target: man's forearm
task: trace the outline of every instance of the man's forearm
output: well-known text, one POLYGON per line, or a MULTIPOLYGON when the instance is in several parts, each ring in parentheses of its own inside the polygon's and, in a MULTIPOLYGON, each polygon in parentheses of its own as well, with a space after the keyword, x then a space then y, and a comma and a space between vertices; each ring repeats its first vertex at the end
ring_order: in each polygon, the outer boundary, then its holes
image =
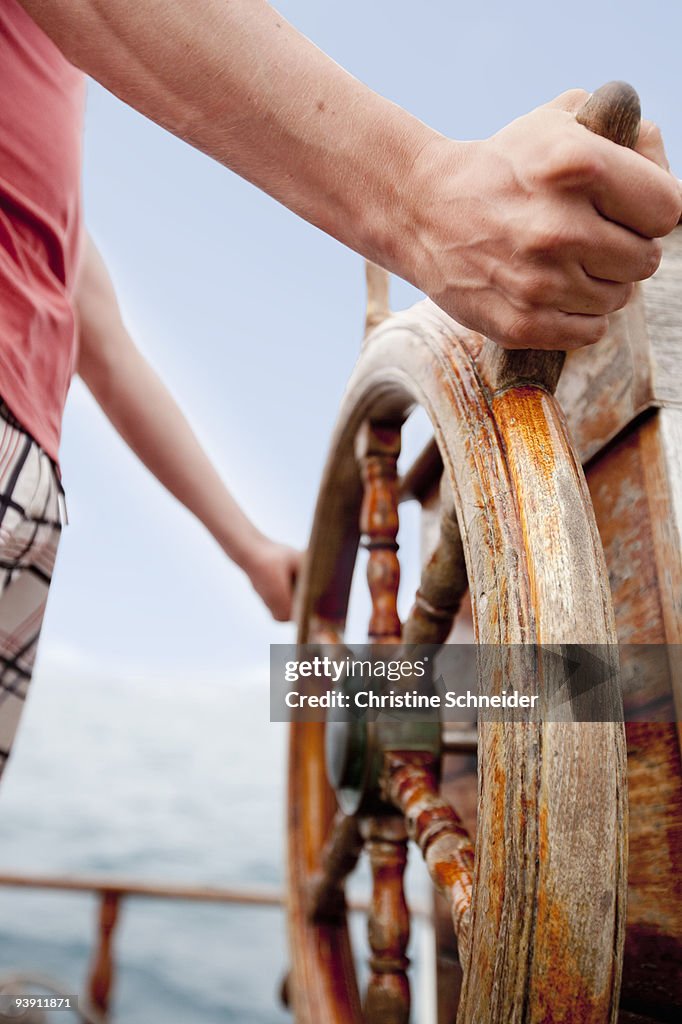
POLYGON ((415 155, 438 134, 352 77, 295 30, 264 0, 144 0, 21 0, 31 15, 51 34, 66 56, 140 111, 240 174, 299 214, 354 249, 403 275, 410 275, 415 221, 410 175, 415 155))
POLYGON ((585 130, 574 117, 587 94, 567 94, 521 118, 491 138, 469 144, 447 139, 351 77, 260 0, 19 0, 72 60, 140 111, 247 178, 293 210, 365 256, 414 283, 459 322, 511 348, 571 348, 596 342, 608 329, 607 315, 626 304, 633 282, 652 276, 661 258, 659 239, 677 225, 682 209, 681 185, 668 171, 660 135, 648 126, 640 153, 631 152, 585 130))

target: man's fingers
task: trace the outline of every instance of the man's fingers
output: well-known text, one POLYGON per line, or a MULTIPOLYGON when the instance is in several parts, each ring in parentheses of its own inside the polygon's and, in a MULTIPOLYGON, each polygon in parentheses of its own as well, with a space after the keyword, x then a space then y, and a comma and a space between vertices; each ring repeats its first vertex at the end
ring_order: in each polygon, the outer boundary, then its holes
POLYGON ((654 274, 660 264, 662 249, 661 243, 656 239, 644 238, 620 226, 602 218, 596 226, 589 243, 580 250, 579 258, 583 269, 590 277, 608 281, 625 283, 646 280, 654 274))
POLYGON ((654 238, 666 236, 679 221, 682 210, 682 199, 678 184, 671 174, 638 152, 634 152, 595 136, 590 140, 593 153, 593 158, 584 157, 585 166, 593 172, 586 175, 586 188, 597 208, 605 217, 634 231, 646 238, 654 238))
MULTIPOLYGON (((678 223, 682 214, 682 200, 679 184, 671 174, 660 130, 651 121, 643 121, 635 152, 621 147, 582 128, 574 143, 567 143, 561 161, 567 182, 587 190, 599 211, 606 217, 648 238, 664 237, 678 223)), ((576 114, 589 97, 589 93, 575 88, 562 94, 545 106, 576 114)), ((557 177, 562 177, 561 165, 557 177)))
POLYGON ((516 295, 516 302, 527 308, 536 309, 546 308, 568 313, 589 314, 593 316, 607 315, 623 307, 629 300, 633 287, 629 280, 619 282, 589 274, 579 263, 573 260, 563 265, 551 266, 536 260, 514 272, 508 269, 506 274, 500 276, 499 281, 506 295, 516 295))
POLYGON ((593 316, 603 316, 617 311, 626 305, 631 295, 634 286, 630 284, 616 284, 612 282, 593 279, 587 275, 583 275, 584 279, 580 286, 569 290, 564 297, 560 297, 553 305, 564 313, 574 313, 589 314, 593 316))
MULTIPOLYGON (((637 144, 635 150, 665 170, 670 170, 661 133, 657 125, 647 120, 642 120, 637 144)), ((577 114, 590 97, 590 93, 582 89, 575 88, 564 92, 545 105, 551 108, 563 110, 569 113, 577 114)))
POLYGON ((555 310, 528 307, 524 309, 510 307, 507 314, 497 328, 493 326, 487 333, 495 341, 503 347, 509 349, 536 349, 565 351, 594 344, 603 338, 608 329, 608 317, 567 313, 555 310))

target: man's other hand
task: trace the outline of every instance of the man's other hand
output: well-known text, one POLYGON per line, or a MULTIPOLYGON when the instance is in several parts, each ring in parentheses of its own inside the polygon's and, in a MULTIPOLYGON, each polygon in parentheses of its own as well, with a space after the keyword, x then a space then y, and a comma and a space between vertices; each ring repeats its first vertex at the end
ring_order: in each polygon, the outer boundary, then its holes
POLYGON ((302 552, 264 537, 258 544, 254 545, 245 568, 253 587, 262 599, 276 621, 288 621, 292 618, 294 589, 302 557, 302 552))

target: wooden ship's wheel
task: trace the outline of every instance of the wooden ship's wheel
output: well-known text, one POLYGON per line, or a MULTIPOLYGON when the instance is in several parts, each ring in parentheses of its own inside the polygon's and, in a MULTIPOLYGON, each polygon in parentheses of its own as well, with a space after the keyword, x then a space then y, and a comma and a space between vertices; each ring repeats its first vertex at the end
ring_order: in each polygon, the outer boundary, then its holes
MULTIPOLYGON (((439 1024, 527 1024, 673 1020, 682 1009, 682 987, 672 961, 682 950, 682 893, 675 869, 682 866, 679 751, 674 725, 643 723, 626 731, 622 721, 575 722, 534 722, 480 722, 473 751, 464 737, 405 728, 398 737, 360 726, 329 729, 321 722, 296 722, 291 726, 288 810, 289 927, 292 967, 287 993, 297 1024, 406 1024, 410 1017, 407 947, 410 921, 402 883, 409 839, 420 848, 435 889, 439 1024), (365 848, 374 884, 368 917, 369 980, 362 1000, 348 930, 344 885, 365 848), (630 897, 627 909, 628 772, 630 776, 630 897), (477 812, 470 814, 472 786, 477 786, 477 812)), ((299 595, 299 641, 303 644, 341 644, 358 543, 369 548, 370 643, 440 644, 448 639, 461 601, 469 593, 476 642, 485 645, 600 644, 615 652, 617 643, 679 641, 682 597, 678 523, 682 518, 682 497, 675 490, 664 432, 682 438, 680 419, 665 420, 662 400, 651 383, 656 353, 646 330, 646 317, 670 320, 669 303, 652 285, 655 313, 645 312, 642 292, 614 322, 597 356, 571 353, 562 377, 562 355, 503 352, 457 325, 427 300, 402 314, 388 314, 386 279, 369 267, 368 334, 345 395, 323 479, 299 595), (425 544, 421 581, 410 613, 401 628, 396 603, 400 571, 397 553, 398 503, 415 498, 422 504, 425 544), (433 442, 402 479, 397 472, 402 426, 415 405, 423 408, 433 428, 433 442), (631 584, 632 559, 640 558, 650 580, 631 584), (626 439, 637 447, 637 467, 619 448, 626 439), (642 550, 644 534, 653 536, 651 552, 642 550), (581 466, 591 459, 587 482, 581 466)), ((590 127, 624 144, 634 144, 640 116, 632 94, 605 87, 578 116, 590 127)), ((621 701, 616 674, 612 702, 621 701)))

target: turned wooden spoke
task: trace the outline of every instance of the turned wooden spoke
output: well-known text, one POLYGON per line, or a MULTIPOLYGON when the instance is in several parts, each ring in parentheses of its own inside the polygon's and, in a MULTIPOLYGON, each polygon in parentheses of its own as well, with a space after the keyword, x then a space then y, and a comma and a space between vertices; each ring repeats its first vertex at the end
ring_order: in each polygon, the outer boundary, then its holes
POLYGON ((455 615, 468 588, 468 584, 463 546, 453 502, 447 489, 441 485, 441 503, 442 507, 439 539, 435 550, 423 568, 420 585, 412 608, 403 629, 403 640, 405 644, 443 644, 450 633, 455 615))
POLYGON ((309 907, 311 917, 317 920, 334 918, 345 912, 345 899, 343 887, 346 878, 354 869, 362 851, 363 843, 356 818, 338 811, 332 823, 329 836, 322 850, 320 860, 321 866, 313 876, 310 884, 309 907))
POLYGON ((369 552, 367 576, 372 601, 372 613, 368 632, 371 640, 381 643, 396 643, 400 641, 401 629, 397 608, 397 598, 400 576, 400 568, 397 553, 398 514, 397 461, 400 450, 400 425, 367 422, 358 435, 356 453, 360 466, 364 488, 360 519, 362 542, 369 552))
POLYGON ((403 886, 403 879, 407 858, 407 833, 403 820, 395 817, 365 818, 361 827, 372 871, 373 888, 368 918, 368 936, 371 953, 369 964, 370 974, 365 1003, 365 1019, 368 1024, 408 1024, 410 1012, 410 992, 407 970, 409 963, 406 952, 409 939, 410 921, 403 886))
POLYGON ((387 797, 404 815, 409 835, 420 847, 432 881, 448 902, 458 943, 460 962, 465 969, 469 946, 470 914, 473 884, 474 848, 470 838, 454 809, 440 797, 433 756, 427 754, 409 752, 387 754, 384 785, 387 797))

